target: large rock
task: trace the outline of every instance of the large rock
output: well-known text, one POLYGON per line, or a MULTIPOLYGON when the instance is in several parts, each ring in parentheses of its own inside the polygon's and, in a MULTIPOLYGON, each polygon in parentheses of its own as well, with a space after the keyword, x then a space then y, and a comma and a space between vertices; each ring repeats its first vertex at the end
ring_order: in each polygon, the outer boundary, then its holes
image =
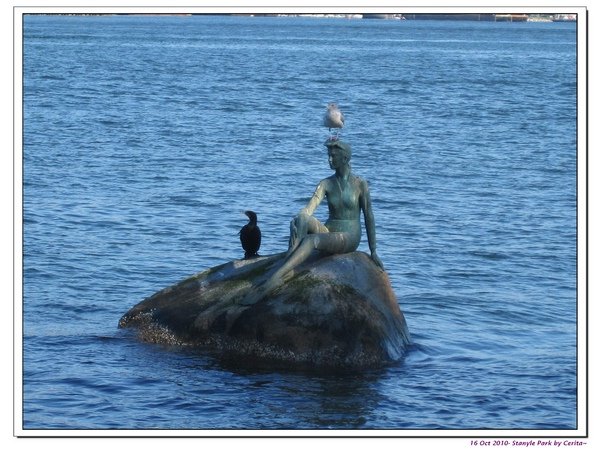
POLYGON ((379 269, 364 252, 354 253, 317 258, 298 267, 287 282, 254 304, 244 304, 245 295, 256 285, 266 279, 270 270, 282 262, 283 254, 249 260, 233 261, 198 274, 151 296, 134 307, 121 318, 119 327, 137 327, 140 340, 169 344, 192 345, 241 362, 259 363, 270 362, 316 367, 373 367, 399 360, 410 341, 409 332, 386 273, 379 269))

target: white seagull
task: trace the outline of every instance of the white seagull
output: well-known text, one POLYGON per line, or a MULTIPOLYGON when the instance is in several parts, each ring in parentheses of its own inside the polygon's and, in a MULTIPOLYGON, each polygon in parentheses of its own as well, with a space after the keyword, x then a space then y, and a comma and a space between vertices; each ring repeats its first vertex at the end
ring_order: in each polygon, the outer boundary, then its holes
POLYGON ((329 128, 329 132, 333 128, 341 129, 344 125, 344 115, 339 109, 336 103, 329 103, 327 106, 327 111, 324 117, 324 121, 323 122, 325 127, 329 128))

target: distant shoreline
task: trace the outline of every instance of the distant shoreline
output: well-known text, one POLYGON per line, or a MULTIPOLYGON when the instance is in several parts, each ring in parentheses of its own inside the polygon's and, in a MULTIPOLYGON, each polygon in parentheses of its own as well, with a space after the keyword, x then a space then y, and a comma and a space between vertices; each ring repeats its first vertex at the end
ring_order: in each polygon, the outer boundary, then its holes
POLYGON ((342 14, 338 13, 322 14, 276 13, 147 13, 141 12, 139 13, 29 13, 25 15, 51 15, 74 16, 178 16, 182 17, 199 16, 224 16, 247 17, 269 17, 278 18, 282 17, 323 18, 356 19, 381 20, 433 20, 501 22, 576 22, 578 17, 574 14, 506 14, 484 13, 433 13, 429 14, 421 13, 408 14, 396 13, 361 14, 357 13, 342 14))

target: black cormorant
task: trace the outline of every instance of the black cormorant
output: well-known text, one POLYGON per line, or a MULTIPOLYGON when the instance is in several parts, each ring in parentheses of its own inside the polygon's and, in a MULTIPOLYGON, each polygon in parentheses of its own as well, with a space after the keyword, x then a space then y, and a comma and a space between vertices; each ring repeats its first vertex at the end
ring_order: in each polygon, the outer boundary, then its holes
POLYGON ((249 217, 249 222, 241 228, 239 235, 242 246, 245 251, 245 260, 259 256, 258 253, 261 243, 261 233, 260 229, 257 225, 257 216, 255 212, 251 211, 245 211, 245 215, 249 217))

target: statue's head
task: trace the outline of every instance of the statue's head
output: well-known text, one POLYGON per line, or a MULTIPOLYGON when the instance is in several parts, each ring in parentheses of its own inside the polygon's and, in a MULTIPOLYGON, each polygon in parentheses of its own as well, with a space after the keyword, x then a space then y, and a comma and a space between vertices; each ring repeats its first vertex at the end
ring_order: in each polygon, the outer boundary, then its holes
POLYGON ((351 158, 351 146, 347 143, 338 139, 328 139, 325 144, 329 151, 337 151, 341 155, 349 162, 351 158))

